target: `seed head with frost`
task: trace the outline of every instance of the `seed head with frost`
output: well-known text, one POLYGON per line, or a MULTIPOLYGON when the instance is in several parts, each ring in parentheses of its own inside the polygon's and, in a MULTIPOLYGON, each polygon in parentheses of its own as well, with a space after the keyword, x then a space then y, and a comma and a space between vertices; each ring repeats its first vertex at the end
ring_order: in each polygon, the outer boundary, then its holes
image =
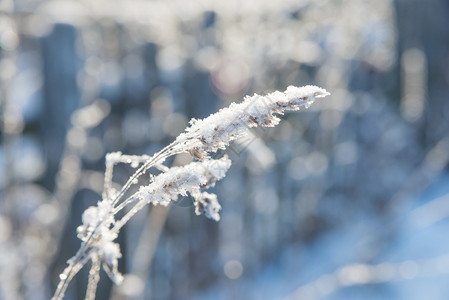
POLYGON ((314 102, 315 98, 325 97, 330 94, 325 90, 315 86, 306 86, 301 88, 289 86, 285 92, 274 92, 265 96, 255 95, 245 97, 244 101, 240 104, 232 103, 229 107, 222 109, 218 112, 204 119, 200 120, 192 119, 189 126, 175 141, 178 147, 188 149, 191 153, 200 158, 207 156, 208 153, 215 152, 219 149, 224 149, 228 146, 230 141, 234 140, 240 136, 249 128, 258 126, 267 127, 273 127, 278 124, 280 120, 275 114, 281 115, 286 111, 296 111, 303 107, 307 108, 314 102))
POLYGON ((224 177, 232 162, 225 156, 220 159, 206 159, 200 162, 193 162, 181 167, 174 167, 162 174, 158 176, 156 180, 147 186, 140 187, 137 197, 146 203, 159 204, 166 206, 172 201, 176 201, 178 195, 187 196, 187 193, 191 194, 195 194, 203 188, 205 189, 213 186, 216 182, 224 177))

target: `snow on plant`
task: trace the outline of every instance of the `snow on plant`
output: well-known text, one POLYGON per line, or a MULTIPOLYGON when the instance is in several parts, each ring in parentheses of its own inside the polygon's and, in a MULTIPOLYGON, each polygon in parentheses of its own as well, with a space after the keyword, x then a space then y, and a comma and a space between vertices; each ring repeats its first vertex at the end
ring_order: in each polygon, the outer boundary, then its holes
POLYGON ((86 299, 94 299, 101 265, 113 282, 119 284, 123 278, 118 269, 118 260, 121 256, 119 244, 114 242, 121 228, 139 211, 148 204, 167 206, 181 196, 191 195, 194 200, 195 214, 202 214, 216 221, 220 219, 219 212, 221 208, 216 195, 204 191, 224 177, 231 164, 230 160, 226 155, 218 159, 209 157, 211 153, 215 153, 218 149, 226 149, 230 142, 245 133, 248 128, 257 126, 273 127, 281 121, 276 115, 281 115, 286 111, 296 111, 303 107, 308 108, 316 99, 329 95, 328 91, 315 86, 295 87, 290 85, 285 92, 276 91, 265 96, 255 95, 246 97, 241 104, 233 104, 202 120, 191 119, 190 126, 170 144, 152 156, 145 155, 139 156, 124 155, 120 152, 106 154, 106 165, 103 198, 97 204, 86 209, 82 216, 82 225, 77 228, 78 236, 83 243, 75 255, 68 261, 68 265, 60 276, 60 280, 53 299, 62 299, 70 281, 88 262, 92 262, 86 294, 86 299), (112 187, 113 168, 119 163, 130 164, 136 171, 118 191, 112 187), (183 166, 169 168, 162 164, 168 157, 185 152, 191 153, 197 160, 183 166), (131 195, 127 195, 131 186, 136 185, 139 177, 147 172, 151 167, 161 172, 157 175, 151 175, 148 184, 142 186, 131 195), (117 214, 125 210, 127 211, 118 218, 117 214))

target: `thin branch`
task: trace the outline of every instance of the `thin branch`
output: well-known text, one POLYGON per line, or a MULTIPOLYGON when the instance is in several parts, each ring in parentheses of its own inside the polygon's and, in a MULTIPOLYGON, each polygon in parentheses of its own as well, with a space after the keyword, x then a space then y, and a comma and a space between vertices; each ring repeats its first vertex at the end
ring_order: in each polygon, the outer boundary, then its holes
POLYGON ((113 205, 117 204, 126 191, 134 184, 136 184, 136 180, 142 175, 150 168, 155 165, 163 162, 167 157, 177 154, 173 147, 175 145, 175 141, 170 144, 157 153, 149 160, 136 171, 128 180, 122 188, 118 194, 112 202, 113 205))
MULTIPOLYGON (((69 284, 74 277, 83 267, 89 260, 91 258, 87 255, 82 256, 84 257, 76 257, 72 260, 75 262, 70 263, 59 276, 60 280, 54 295, 51 299, 52 300, 59 300, 64 298, 62 297, 64 297, 69 284)), ((79 255, 81 256, 81 252, 79 255)))
POLYGON ((86 292, 85 300, 94 300, 95 298, 98 283, 100 279, 100 270, 101 262, 99 258, 96 255, 92 257, 92 264, 91 268, 89 272, 88 286, 86 292))

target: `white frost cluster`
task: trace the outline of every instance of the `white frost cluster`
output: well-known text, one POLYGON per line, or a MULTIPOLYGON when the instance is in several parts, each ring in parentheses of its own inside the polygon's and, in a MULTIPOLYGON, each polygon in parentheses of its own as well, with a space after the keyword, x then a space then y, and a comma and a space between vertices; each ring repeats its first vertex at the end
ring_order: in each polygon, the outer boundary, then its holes
MULTIPOLYGON (((97 206, 92 206, 87 208, 84 212, 82 216, 82 220, 83 224, 77 228, 78 236, 82 241, 85 241, 91 233, 104 233, 108 231, 110 227, 114 222, 114 218, 112 212, 112 207, 111 202, 104 200, 98 202, 97 206)), ((113 241, 116 237, 111 237, 113 241)))
POLYGON ((114 165, 122 161, 122 153, 120 152, 113 152, 106 154, 105 161, 106 159, 106 164, 110 164, 114 165))
POLYGON ((198 215, 203 214, 207 217, 216 221, 219 221, 220 219, 219 211, 221 210, 221 206, 218 201, 217 195, 206 192, 200 192, 199 190, 191 191, 191 194, 194 199, 195 213, 198 215))
POLYGON ((91 206, 85 210, 82 216, 82 220, 83 224, 77 228, 78 236, 83 242, 87 242, 89 238, 93 240, 96 249, 96 253, 103 263, 104 268, 109 277, 116 283, 118 284, 123 280, 123 276, 118 271, 118 260, 121 256, 119 244, 112 242, 117 238, 117 234, 109 229, 115 223, 113 214, 112 212, 113 208, 110 202, 106 200, 103 200, 98 202, 97 206, 91 206))
POLYGON ((289 86, 285 92, 276 91, 265 96, 255 95, 246 97, 243 102, 238 104, 232 103, 229 107, 222 109, 218 112, 204 119, 200 120, 192 119, 188 128, 175 140, 176 146, 186 149, 197 157, 200 158, 206 157, 209 152, 215 152, 219 149, 225 149, 229 142, 237 138, 250 127, 260 126, 265 127, 272 127, 278 124, 280 120, 275 114, 281 115, 286 111, 296 111, 303 107, 307 108, 313 103, 315 99, 329 95, 327 91, 321 88, 314 86, 297 87, 289 86))

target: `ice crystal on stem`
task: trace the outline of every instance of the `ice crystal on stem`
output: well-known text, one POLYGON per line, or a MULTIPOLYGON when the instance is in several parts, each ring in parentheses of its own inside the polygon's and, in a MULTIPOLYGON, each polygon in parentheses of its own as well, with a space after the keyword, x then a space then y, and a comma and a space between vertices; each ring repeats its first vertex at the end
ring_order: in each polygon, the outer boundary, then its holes
POLYGON ((328 91, 315 86, 295 87, 290 85, 285 92, 274 92, 265 96, 255 95, 246 97, 242 103, 233 104, 202 120, 192 119, 188 128, 176 138, 176 140, 152 156, 145 155, 139 156, 122 155, 121 151, 107 154, 103 198, 97 205, 87 208, 82 217, 82 224, 77 230, 82 244, 76 255, 69 260, 69 264, 60 276, 60 281, 53 299, 62 299, 70 281, 88 261, 92 261, 92 267, 90 271, 86 299, 90 299, 94 297, 99 277, 100 264, 114 282, 119 284, 123 278, 117 268, 118 260, 121 256, 119 244, 114 242, 121 228, 140 210, 148 204, 167 206, 181 196, 191 195, 194 200, 195 212, 216 221, 220 219, 219 212, 221 208, 216 195, 203 191, 225 176, 231 162, 227 156, 218 159, 209 157, 209 153, 213 153, 220 149, 225 149, 231 141, 241 136, 249 128, 257 126, 273 127, 281 121, 276 115, 281 115, 286 111, 296 111, 303 107, 307 108, 318 98, 329 95, 328 91), (118 192, 112 188, 113 168, 121 162, 137 169, 118 192), (169 168, 161 164, 169 157, 184 152, 190 152, 198 160, 184 166, 169 168), (147 172, 150 168, 155 168, 161 172, 157 175, 150 176, 150 182, 140 187, 137 192, 129 196, 125 196, 131 186, 137 184, 139 177, 147 172), (130 208, 121 218, 117 219, 117 213, 126 208, 130 208))
POLYGON ((207 217, 216 221, 220 221, 220 216, 218 212, 221 210, 221 206, 219 203, 215 194, 204 192, 200 192, 198 189, 190 193, 194 199, 195 213, 198 215, 203 214, 207 217))

